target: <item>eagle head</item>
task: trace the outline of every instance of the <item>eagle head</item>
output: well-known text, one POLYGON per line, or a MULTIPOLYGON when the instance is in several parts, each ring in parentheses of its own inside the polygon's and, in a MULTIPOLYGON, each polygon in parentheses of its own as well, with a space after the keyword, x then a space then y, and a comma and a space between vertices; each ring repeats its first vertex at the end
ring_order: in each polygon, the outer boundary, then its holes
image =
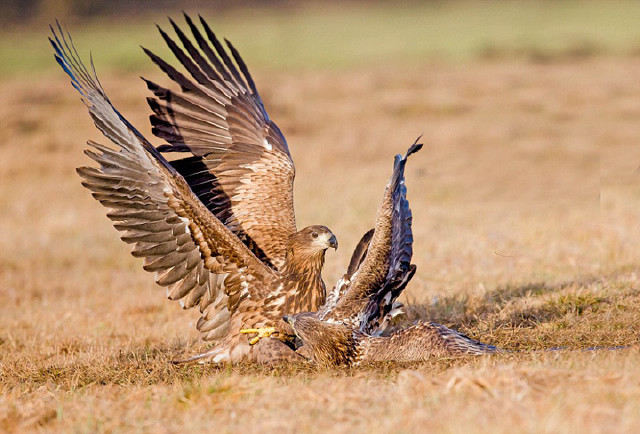
POLYGON ((329 248, 333 248, 337 250, 338 246, 338 242, 336 237, 327 227, 319 225, 314 225, 305 228, 291 235, 289 242, 289 246, 293 251, 294 254, 300 254, 313 255, 324 252, 329 248))
POLYGON ((331 323, 323 321, 315 317, 313 313, 304 312, 292 315, 287 315, 282 318, 292 327, 297 337, 301 339, 308 350, 308 353, 314 362, 322 366, 333 366, 347 364, 354 360, 357 355, 357 341, 352 329, 347 325, 340 323, 331 323))
POLYGON ((325 251, 331 247, 337 249, 338 244, 335 236, 327 227, 318 225, 305 228, 291 235, 288 240, 284 266, 282 272, 287 279, 296 282, 299 287, 297 291, 300 297, 311 297, 311 303, 314 309, 308 308, 305 310, 316 310, 324 303, 326 295, 325 286, 321 274, 325 259, 325 251))

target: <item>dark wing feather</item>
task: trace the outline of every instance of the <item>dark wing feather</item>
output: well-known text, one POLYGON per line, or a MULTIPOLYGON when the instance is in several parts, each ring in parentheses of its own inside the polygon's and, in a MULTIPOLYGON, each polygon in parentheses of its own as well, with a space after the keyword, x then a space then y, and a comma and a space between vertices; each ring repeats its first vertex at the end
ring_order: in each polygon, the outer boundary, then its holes
POLYGON ((199 18, 206 38, 190 18, 184 15, 195 45, 174 21, 170 21, 182 47, 160 28, 160 34, 191 78, 185 75, 145 48, 150 58, 180 87, 180 91, 174 91, 147 80, 147 85, 156 97, 147 99, 154 114, 150 117, 154 134, 170 143, 158 148, 161 152, 188 152, 190 156, 170 161, 209 210, 246 244, 261 260, 277 269, 283 265, 288 237, 296 231, 293 203, 293 183, 295 171, 286 141, 277 126, 269 119, 248 69, 235 48, 226 40, 231 57, 204 20, 199 18))
POLYGON ((374 228, 365 233, 357 245, 352 255, 347 271, 340 280, 336 283, 334 287, 327 295, 325 302, 321 307, 318 313, 321 317, 334 308, 337 303, 351 286, 352 280, 354 275, 358 270, 365 258, 374 233, 374 228))
POLYGON ((367 233, 360 242, 352 258, 348 272, 336 285, 331 295, 327 297, 327 302, 318 313, 320 319, 346 322, 366 333, 375 333, 382 325, 383 321, 393 309, 395 301, 415 273, 416 267, 411 262, 413 240, 411 226, 412 219, 411 212, 406 196, 406 187, 404 181, 404 170, 408 156, 418 151, 423 145, 414 143, 403 157, 399 155, 395 157, 393 174, 385 190, 384 198, 379 210, 373 234, 367 233))
MULTIPOLYGON (((240 302, 262 288, 273 276, 273 271, 262 263, 241 241, 207 210, 193 193, 184 179, 162 156, 111 104, 99 83, 94 70, 91 74, 81 62, 69 36, 65 36, 58 24, 57 32, 52 28, 53 36, 50 40, 54 48, 56 60, 70 77, 73 85, 80 92, 97 128, 116 145, 116 150, 90 141, 91 148, 85 151, 100 167, 82 167, 77 170, 83 180, 83 184, 108 210, 107 214, 121 234, 124 241, 133 245, 132 255, 144 258, 144 269, 154 273, 158 284, 167 288, 167 296, 173 300, 180 300, 185 308, 198 305, 203 315, 198 326, 206 340, 222 336, 230 316, 240 302)), ((258 299, 265 294, 255 294, 258 299)))
POLYGON ((349 278, 351 278, 359 268, 362 263, 363 262, 374 234, 375 229, 371 229, 365 233, 355 248, 346 273, 349 278))

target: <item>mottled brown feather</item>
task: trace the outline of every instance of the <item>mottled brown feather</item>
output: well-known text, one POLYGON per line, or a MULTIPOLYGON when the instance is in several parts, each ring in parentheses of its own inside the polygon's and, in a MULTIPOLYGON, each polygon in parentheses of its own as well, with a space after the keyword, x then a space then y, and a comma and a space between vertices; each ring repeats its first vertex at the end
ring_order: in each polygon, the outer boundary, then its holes
POLYGON ((376 337, 363 333, 347 324, 323 321, 310 314, 303 313, 286 317, 298 337, 304 342, 305 354, 318 365, 329 367, 338 366, 356 366, 363 363, 382 362, 415 362, 426 361, 434 358, 461 355, 480 355, 500 352, 498 348, 474 340, 454 330, 433 322, 422 322, 401 330, 388 337, 376 337))
POLYGON ((284 265, 288 237, 296 231, 293 203, 293 183, 295 171, 286 141, 278 128, 269 118, 247 68, 237 51, 227 42, 233 57, 233 61, 204 20, 200 20, 208 41, 186 13, 185 18, 197 48, 175 22, 170 22, 183 48, 159 27, 162 37, 191 78, 178 71, 149 50, 144 51, 180 87, 180 91, 171 90, 147 80, 147 85, 156 97, 147 99, 154 114, 150 117, 154 134, 170 143, 157 149, 163 152, 187 152, 189 156, 171 162, 184 177, 204 204, 262 260, 277 270, 284 265))

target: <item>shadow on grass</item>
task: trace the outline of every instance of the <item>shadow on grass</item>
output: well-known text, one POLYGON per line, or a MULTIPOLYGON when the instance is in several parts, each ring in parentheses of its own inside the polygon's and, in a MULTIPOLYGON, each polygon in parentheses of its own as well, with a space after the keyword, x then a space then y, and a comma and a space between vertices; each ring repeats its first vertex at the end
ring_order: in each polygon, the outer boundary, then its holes
POLYGON ((512 328, 537 327, 544 323, 554 323, 569 314, 580 315, 589 310, 598 309, 600 305, 610 302, 607 298, 596 295, 586 289, 601 281, 601 278, 586 278, 552 284, 545 282, 537 282, 520 285, 503 285, 476 297, 468 294, 454 295, 435 300, 432 304, 409 303, 405 306, 406 316, 400 320, 403 324, 426 320, 438 322, 454 328, 463 329, 477 328, 482 322, 492 328, 512 328))
POLYGON ((504 285, 480 294, 461 294, 440 298, 429 304, 407 303, 406 309, 407 315, 399 319, 395 327, 404 327, 417 321, 435 321, 457 330, 475 339, 512 351, 545 350, 555 347, 570 349, 583 349, 595 347, 613 348, 637 344, 640 333, 640 324, 637 313, 640 308, 640 290, 634 270, 620 270, 607 276, 587 277, 558 283, 538 282, 521 285, 504 285))
POLYGON ((640 293, 635 270, 620 270, 605 276, 588 277, 558 283, 538 282, 521 285, 504 285, 480 294, 471 293, 444 297, 429 304, 418 304, 409 302, 405 308, 407 315, 399 319, 395 326, 404 327, 417 321, 435 321, 459 331, 474 339, 511 351, 520 352, 558 348, 579 350, 596 347, 612 348, 636 345, 640 334, 640 324, 637 313, 640 308, 640 293))

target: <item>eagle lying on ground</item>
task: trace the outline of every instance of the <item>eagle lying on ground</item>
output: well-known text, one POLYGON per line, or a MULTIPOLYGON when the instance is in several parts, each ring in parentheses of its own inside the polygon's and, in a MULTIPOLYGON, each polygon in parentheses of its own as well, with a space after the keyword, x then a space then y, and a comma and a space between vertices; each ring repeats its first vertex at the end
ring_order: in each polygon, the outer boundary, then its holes
POLYGON ((77 169, 86 188, 108 209, 107 214, 125 242, 133 244, 132 255, 144 258, 144 269, 155 273, 157 283, 167 289, 168 299, 179 300, 184 308, 198 307, 202 315, 196 326, 204 340, 214 342, 211 350, 188 359, 221 362, 255 361, 264 363, 303 360, 301 354, 317 348, 303 326, 304 318, 316 320, 322 326, 339 323, 354 333, 373 336, 383 332, 391 317, 399 311, 395 300, 416 271, 410 262, 412 253, 411 215, 405 195, 404 168, 406 157, 422 147, 415 143, 403 158, 396 157, 394 172, 378 214, 375 228, 368 232, 357 246, 347 272, 327 298, 321 275, 326 249, 339 246, 335 235, 325 226, 311 226, 297 231, 293 207, 294 167, 285 138, 267 114, 247 67, 234 47, 226 40, 231 57, 204 20, 199 18, 205 36, 187 15, 186 21, 199 50, 172 20, 171 24, 183 45, 183 49, 160 28, 160 33, 191 79, 148 50, 143 50, 181 89, 176 92, 145 79, 155 97, 147 99, 152 110, 153 134, 169 143, 156 148, 111 105, 92 67, 91 73, 82 63, 69 35, 65 36, 58 24, 51 40, 57 60, 83 98, 96 127, 116 145, 115 149, 90 141, 86 154, 100 165, 77 169), (296 352, 294 330, 307 345, 305 352, 296 352), (167 160, 166 154, 185 153, 186 157, 167 160), (287 314, 290 323, 281 320, 287 314))
POLYGON ((422 322, 395 332, 388 336, 380 336, 398 309, 395 301, 415 273, 416 267, 410 263, 412 254, 412 219, 404 181, 404 170, 408 156, 420 149, 421 145, 413 144, 404 156, 395 156, 393 173, 385 191, 384 198, 378 213, 375 228, 364 236, 354 253, 347 273, 338 283, 319 311, 284 316, 286 321, 290 324, 294 332, 303 342, 304 354, 318 365, 329 366, 347 365, 352 367, 362 363, 388 361, 405 362, 425 361, 429 358, 460 354, 478 355, 498 352, 497 348, 471 339, 442 325, 431 322, 422 322))

